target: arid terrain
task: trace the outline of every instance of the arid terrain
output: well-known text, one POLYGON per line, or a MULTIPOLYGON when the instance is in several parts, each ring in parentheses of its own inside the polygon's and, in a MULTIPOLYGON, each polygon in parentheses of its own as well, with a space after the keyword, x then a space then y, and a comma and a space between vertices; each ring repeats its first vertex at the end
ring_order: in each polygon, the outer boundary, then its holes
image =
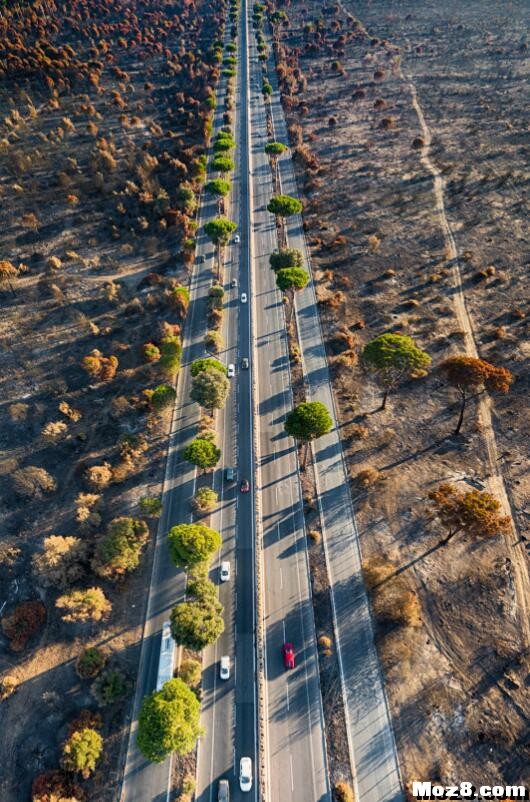
POLYGON ((286 7, 290 25, 281 28, 278 72, 304 208, 304 218, 348 453, 365 565, 405 782, 417 779, 503 783, 528 782, 530 660, 528 652, 528 559, 525 549, 528 509, 528 295, 525 281, 528 269, 527 206, 528 166, 528 5, 521 3, 420 4, 295 2, 286 7), (443 533, 432 514, 427 493, 448 480, 461 490, 486 489, 498 498, 516 526, 510 534, 486 540, 459 535, 440 546, 443 533), (387 330, 409 335, 433 358, 429 375, 402 383, 380 412, 381 392, 357 355, 369 340, 387 330), (452 437, 458 415, 458 397, 438 369, 444 358, 461 352, 511 370, 515 380, 507 395, 476 393, 468 404, 461 435, 452 437), (404 615, 390 614, 401 606, 404 615))
POLYGON ((58 768, 61 746, 83 709, 100 716, 98 726, 104 739, 104 757, 83 791, 70 789, 75 798, 115 802, 124 745, 152 556, 143 520, 153 536, 167 445, 166 435, 180 353, 180 329, 187 310, 187 276, 193 257, 197 189, 204 172, 204 154, 219 71, 212 46, 226 8, 222 2, 74 2, 65 7, 52 1, 4 5, 0 17, 0 225, 2 230, 0 306, 2 397, 0 405, 0 617, 0 677, 2 684, 0 758, 0 796, 3 802, 28 800, 32 781, 40 773, 58 768), (111 520, 125 516, 135 521, 139 566, 133 575, 104 560, 102 544, 111 520), (122 684, 114 696, 99 705, 88 679, 81 679, 75 669, 81 651, 97 645, 122 684), (103 590, 104 600, 90 615, 55 606, 59 596, 93 587, 103 590), (50 555, 53 542, 61 550, 55 565, 50 555), (153 498, 154 514, 139 501, 153 498), (151 392, 160 385, 169 387, 158 396, 151 392))

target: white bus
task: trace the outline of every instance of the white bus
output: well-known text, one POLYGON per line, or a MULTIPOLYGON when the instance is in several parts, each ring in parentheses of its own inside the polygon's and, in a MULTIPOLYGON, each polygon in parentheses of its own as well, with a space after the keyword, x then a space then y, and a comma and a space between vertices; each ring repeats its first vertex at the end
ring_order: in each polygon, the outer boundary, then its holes
POLYGON ((160 691, 164 684, 173 678, 174 661, 176 644, 171 635, 170 622, 166 621, 163 625, 158 670, 156 687, 156 691, 160 691))

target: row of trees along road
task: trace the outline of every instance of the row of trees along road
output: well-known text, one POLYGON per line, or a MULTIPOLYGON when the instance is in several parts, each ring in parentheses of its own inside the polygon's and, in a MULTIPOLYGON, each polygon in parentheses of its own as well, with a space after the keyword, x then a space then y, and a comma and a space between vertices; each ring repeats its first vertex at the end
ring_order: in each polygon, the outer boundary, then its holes
MULTIPOLYGON (((208 577, 211 560, 221 545, 221 534, 202 523, 178 524, 168 532, 170 558, 175 566, 186 569, 188 574, 186 601, 176 605, 171 612, 171 633, 177 644, 199 652, 216 640, 224 630, 223 607, 218 599, 215 586, 208 577)), ((137 741, 140 750, 147 759, 158 764, 174 751, 185 755, 193 750, 202 732, 199 722, 200 712, 200 699, 185 679, 184 662, 179 673, 183 676, 167 681, 161 690, 144 697, 139 717, 137 741)), ((191 399, 213 414, 214 410, 223 408, 229 391, 229 383, 224 365, 214 358, 209 357, 195 360, 191 367, 192 385, 190 393, 191 399)), ((227 178, 221 177, 209 181, 205 186, 205 192, 217 198, 219 216, 205 224, 204 231, 216 246, 217 277, 221 281, 223 249, 237 225, 221 215, 225 199, 232 186, 227 178)), ((215 433, 207 432, 194 439, 183 451, 183 458, 205 471, 212 469, 220 459, 221 453, 215 442, 215 433)), ((213 146, 215 156, 211 165, 213 170, 225 175, 235 169, 230 154, 236 144, 229 129, 223 129, 217 136, 213 146)), ((239 0, 232 0, 230 12, 233 37, 235 37, 239 0)), ((200 684, 200 663, 187 660, 187 664, 193 663, 194 684, 200 684)), ((232 42, 227 48, 232 55, 236 47, 232 42)), ((215 493, 207 488, 202 488, 205 492, 215 498, 215 493)))

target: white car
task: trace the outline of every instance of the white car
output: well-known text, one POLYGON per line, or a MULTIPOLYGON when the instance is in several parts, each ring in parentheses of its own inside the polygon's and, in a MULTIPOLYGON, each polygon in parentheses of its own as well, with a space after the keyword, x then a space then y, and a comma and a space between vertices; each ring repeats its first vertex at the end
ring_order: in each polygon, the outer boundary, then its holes
POLYGON ((234 237, 233 241, 235 244, 239 244, 240 242, 240 237, 237 233, 234 237))
POLYGON ((223 680, 228 680, 230 676, 230 660, 229 656, 222 656, 220 662, 220 678, 223 680))
POLYGON ((229 363, 227 367, 227 377, 232 379, 235 375, 235 366, 233 363, 229 363))
POLYGON ((240 300, 242 304, 247 303, 247 294, 245 293, 241 293, 240 300))
POLYGON ((245 792, 249 792, 252 787, 252 761, 250 757, 242 757, 240 760, 240 773, 239 777, 240 787, 241 791, 245 792))
POLYGON ((220 569, 220 578, 221 582, 225 582, 230 580, 231 573, 231 569, 230 562, 226 561, 222 561, 220 569))

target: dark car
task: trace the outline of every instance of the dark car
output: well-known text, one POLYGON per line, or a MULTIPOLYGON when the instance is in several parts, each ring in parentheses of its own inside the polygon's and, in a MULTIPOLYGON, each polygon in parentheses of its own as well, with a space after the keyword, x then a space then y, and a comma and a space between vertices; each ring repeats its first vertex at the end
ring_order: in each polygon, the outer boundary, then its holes
POLYGON ((242 358, 241 363, 242 370, 243 369, 249 369, 249 359, 247 358, 242 358))
POLYGON ((284 667, 287 669, 294 669, 295 665, 295 659, 294 648, 292 643, 287 642, 283 644, 282 653, 283 653, 284 667))
POLYGON ((218 802, 229 802, 230 797, 229 790, 229 782, 226 778, 219 781, 218 790, 218 802))
POLYGON ((250 484, 248 480, 243 478, 240 484, 240 491, 243 493, 249 492, 250 488, 250 484))
POLYGON ((198 258, 198 263, 203 264, 205 261, 205 257, 204 255, 200 255, 198 258))

